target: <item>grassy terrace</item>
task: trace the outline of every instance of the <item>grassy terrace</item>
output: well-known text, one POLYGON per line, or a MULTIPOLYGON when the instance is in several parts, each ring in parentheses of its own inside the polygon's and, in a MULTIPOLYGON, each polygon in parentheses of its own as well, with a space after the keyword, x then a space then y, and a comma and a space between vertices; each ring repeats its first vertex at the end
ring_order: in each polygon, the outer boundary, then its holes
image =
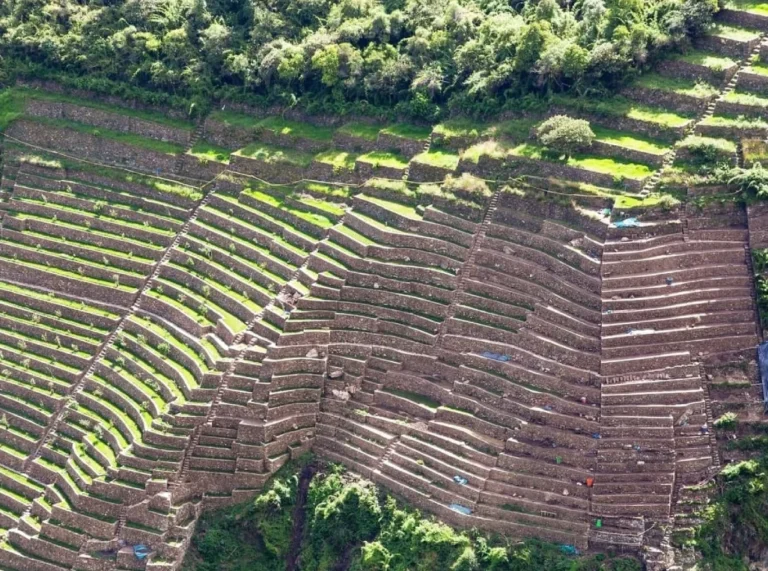
POLYGON ((654 171, 646 165, 611 158, 597 157, 581 154, 575 154, 567 158, 563 157, 558 158, 548 154, 543 147, 528 143, 524 143, 510 150, 510 155, 524 157, 530 159, 552 162, 605 174, 632 179, 641 180, 651 175, 654 171))
POLYGON ((358 161, 369 164, 374 168, 381 167, 397 169, 403 169, 407 167, 408 161, 397 153, 380 151, 374 151, 357 157, 358 161))
POLYGON ((279 116, 256 117, 242 113, 227 111, 216 111, 210 114, 210 118, 233 126, 258 130, 262 129, 271 131, 277 134, 292 137, 331 142, 334 130, 326 127, 318 127, 306 122, 292 121, 279 116))
POLYGON ((235 152, 234 154, 248 158, 262 161, 269 164, 287 164, 304 168, 309 166, 314 159, 314 155, 291 149, 275 147, 261 143, 255 143, 235 152))
POLYGON ((204 162, 217 162, 225 164, 229 164, 231 151, 227 149, 217 146, 201 140, 196 143, 188 152, 188 154, 193 156, 204 162))
POLYGON ((337 130, 338 133, 364 139, 371 141, 376 141, 382 128, 381 126, 367 123, 353 122, 344 125, 337 130))
POLYGON ((651 72, 641 75, 632 85, 642 88, 663 91, 680 95, 692 97, 699 99, 708 99, 715 96, 720 92, 717 88, 705 82, 689 80, 684 78, 670 77, 651 72))
POLYGON ((768 107, 768 98, 751 93, 736 91, 732 91, 725 96, 724 100, 730 102, 742 105, 764 108, 768 107))
POLYGON ((99 308, 86 305, 83 301, 71 301, 67 299, 54 296, 51 292, 36 292, 35 290, 25 287, 20 287, 10 283, 0 281, 0 291, 4 291, 11 292, 50 303, 59 305, 105 317, 116 319, 119 317, 117 313, 110 312, 99 308))
POLYGON ((768 64, 763 62, 758 59, 754 59, 756 60, 751 61, 750 66, 746 70, 746 71, 757 74, 762 75, 768 76, 768 64))
POLYGON ((569 98, 561 96, 555 96, 552 102, 566 107, 608 117, 615 116, 627 118, 673 128, 684 127, 692 121, 692 116, 681 114, 662 108, 640 104, 618 96, 599 100, 569 98))
MULTIPOLYGON (((70 179, 77 183, 80 179, 78 172, 102 177, 114 181, 114 186, 101 184, 96 184, 95 186, 114 193, 134 196, 136 195, 121 189, 120 185, 125 183, 141 185, 159 193, 175 195, 192 200, 198 200, 203 197, 197 188, 177 182, 134 173, 128 173, 122 170, 99 166, 38 153, 30 153, 26 147, 17 147, 24 152, 20 160, 22 163, 39 164, 54 168, 66 168, 70 179)), ((91 181, 85 184, 94 185, 91 181)))
POLYGON ((418 213, 414 207, 408 206, 403 204, 366 195, 361 195, 365 200, 404 217, 411 220, 418 221, 422 220, 423 216, 418 213))
POLYGON ((748 118, 741 116, 714 115, 699 123, 702 125, 728 127, 745 129, 754 128, 759 128, 768 130, 768 122, 759 118, 748 118))
POLYGON ((737 65, 735 61, 729 57, 706 51, 698 50, 691 50, 691 51, 673 58, 683 62, 704 67, 714 71, 721 71, 737 65))
POLYGON ((725 3, 726 8, 742 11, 755 14, 768 16, 768 2, 763 2, 759 0, 729 0, 725 3))
POLYGON ((448 120, 435 126, 433 132, 436 138, 441 138, 447 142, 455 138, 481 139, 486 138, 500 138, 521 141, 528 137, 537 120, 532 118, 512 119, 498 123, 489 124, 481 123, 462 118, 448 120))
POLYGON ((336 170, 343 170, 352 171, 355 167, 355 162, 357 157, 353 154, 345 151, 331 150, 324 151, 315 156, 314 160, 318 162, 330 165, 336 170))
POLYGON ((758 39, 761 34, 757 31, 735 26, 722 24, 716 24, 708 31, 708 35, 726 39, 744 42, 747 42, 758 39))
POLYGON ((56 92, 20 87, 16 87, 12 90, 21 98, 64 103, 96 109, 116 114, 166 125, 172 127, 192 131, 194 127, 193 122, 172 117, 165 113, 157 111, 138 109, 118 106, 56 92))
POLYGON ((431 127, 420 126, 400 123, 383 128, 380 132, 386 134, 402 138, 426 142, 429 139, 432 129, 431 127))
POLYGON ((256 188, 248 188, 242 192, 244 195, 249 196, 286 212, 309 223, 324 229, 330 228, 334 223, 333 221, 320 215, 303 211, 291 206, 288 202, 290 194, 286 193, 282 195, 264 192, 264 189, 256 188))
POLYGON ((423 164, 449 170, 454 170, 457 168, 459 161, 459 155, 437 149, 431 149, 429 152, 421 153, 415 156, 412 160, 423 164))
POLYGON ((592 129, 596 136, 596 140, 618 146, 651 154, 660 155, 664 154, 669 148, 662 143, 656 140, 631 133, 609 129, 593 125, 592 129))
POLYGON ((68 129, 98 137, 107 139, 137 147, 150 151, 177 156, 185 151, 184 146, 173 143, 162 141, 130 133, 94 127, 86 124, 64 119, 51 119, 39 117, 27 117, 27 119, 53 127, 68 129))

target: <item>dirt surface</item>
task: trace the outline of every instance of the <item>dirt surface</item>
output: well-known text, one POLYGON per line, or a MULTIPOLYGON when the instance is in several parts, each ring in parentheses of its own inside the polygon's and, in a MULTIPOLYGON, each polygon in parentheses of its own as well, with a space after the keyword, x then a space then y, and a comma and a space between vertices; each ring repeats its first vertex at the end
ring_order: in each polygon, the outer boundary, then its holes
POLYGON ((291 541, 286 563, 286 571, 296 571, 298 568, 298 561, 301 550, 305 527, 306 513, 305 509, 309 485, 318 468, 313 464, 309 464, 303 468, 300 477, 298 487, 296 503, 294 507, 293 518, 293 527, 291 541))

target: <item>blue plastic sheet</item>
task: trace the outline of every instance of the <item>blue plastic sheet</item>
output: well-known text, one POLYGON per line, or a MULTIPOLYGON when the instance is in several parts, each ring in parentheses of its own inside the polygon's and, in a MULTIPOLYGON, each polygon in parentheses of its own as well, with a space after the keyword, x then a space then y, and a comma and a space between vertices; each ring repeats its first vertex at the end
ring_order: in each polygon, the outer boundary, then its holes
POLYGON ((758 347, 759 368, 760 372, 763 390, 764 406, 768 410, 768 342, 763 342, 758 347))
POLYGON ((454 503, 449 506, 452 510, 462 514, 465 515, 469 515, 473 512, 468 508, 459 504, 454 503))
POLYGON ((468 484, 468 480, 465 478, 458 475, 453 476, 453 481, 460 485, 465 486, 468 484))
POLYGON ((481 356, 498 361, 507 362, 511 359, 508 355, 500 354, 486 351, 486 352, 481 353, 481 356))
POLYGON ((631 217, 633 218, 629 218, 619 221, 615 222, 615 228, 630 228, 639 227, 639 222, 637 218, 631 217))
POLYGON ((574 545, 570 545, 564 544, 559 546, 562 552, 568 555, 579 555, 579 551, 574 545))
POLYGON ((142 544, 138 544, 133 547, 133 551, 136 558, 140 560, 144 560, 152 551, 147 546, 142 544))

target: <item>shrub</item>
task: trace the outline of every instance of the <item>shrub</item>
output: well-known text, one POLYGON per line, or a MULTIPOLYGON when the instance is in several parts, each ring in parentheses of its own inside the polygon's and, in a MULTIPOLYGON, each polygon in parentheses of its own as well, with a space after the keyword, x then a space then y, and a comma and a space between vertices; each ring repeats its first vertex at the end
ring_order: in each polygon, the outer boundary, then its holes
POLYGON ((736 151, 736 147, 734 143, 725 139, 706 137, 692 135, 687 137, 678 143, 678 148, 686 151, 694 158, 702 162, 709 162, 713 163, 722 158, 730 159, 736 151))
POLYGON ((768 198, 768 169, 765 169, 760 163, 756 163, 748 169, 740 168, 735 168, 722 174, 727 178, 727 183, 738 186, 746 197, 754 197, 762 199, 768 198))
POLYGON ((536 130, 536 136, 540 143, 549 149, 568 156, 576 152, 582 151, 592 146, 595 136, 588 121, 581 119, 576 119, 566 115, 556 115, 544 121, 536 130))
POLYGON ((458 178, 451 175, 447 175, 443 184, 443 190, 450 192, 458 198, 476 202, 482 202, 486 199, 492 197, 492 192, 486 182, 468 173, 462 173, 458 178))
POLYGON ((718 418, 713 423, 716 428, 722 429, 726 429, 730 430, 736 428, 737 417, 735 413, 731 412, 727 412, 722 415, 718 418))

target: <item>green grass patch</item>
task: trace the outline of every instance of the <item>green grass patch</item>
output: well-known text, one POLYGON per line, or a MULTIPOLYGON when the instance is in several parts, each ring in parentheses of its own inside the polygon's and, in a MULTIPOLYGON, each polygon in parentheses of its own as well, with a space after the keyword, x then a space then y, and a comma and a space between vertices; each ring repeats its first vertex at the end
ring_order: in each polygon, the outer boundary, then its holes
POLYGON ((455 138, 476 139, 501 137, 517 141, 521 141, 527 138, 531 130, 538 121, 532 118, 512 119, 498 123, 490 124, 483 123, 463 118, 449 120, 435 126, 434 135, 447 141, 455 138))
POLYGON ((398 137, 420 141, 424 141, 428 140, 432 131, 431 127, 420 126, 416 125, 399 123, 386 127, 379 132, 398 137))
POLYGON ((318 162, 330 165, 336 170, 345 170, 350 171, 354 170, 356 156, 353 154, 346 151, 332 150, 328 150, 320 153, 315 156, 315 160, 318 162))
POLYGON ((409 162, 403 157, 396 153, 380 151, 374 151, 360 156, 356 159, 359 161, 370 165, 374 168, 381 167, 397 169, 405 169, 409 162))
POLYGON ((760 36, 759 32, 745 28, 717 23, 708 31, 708 35, 714 36, 719 38, 723 38, 736 41, 747 42, 758 39, 760 36))
POLYGON ((768 143, 760 139, 742 139, 742 149, 745 163, 751 164, 757 162, 768 165, 768 143))
POLYGON ((314 155, 291 149, 275 147, 261 143, 255 143, 239 150, 234 154, 271 164, 287 164, 304 168, 309 166, 314 159, 314 155))
POLYGON ((67 129, 91 135, 96 137, 108 139, 140 148, 151 151, 175 156, 183 153, 185 150, 183 146, 175 143, 157 140, 131 133, 118 131, 102 128, 97 128, 86 124, 64 119, 53 119, 38 117, 29 117, 27 119, 53 127, 67 129))
POLYGON ((269 193, 252 187, 244 190, 243 194, 254 198, 261 202, 289 213, 298 218, 324 229, 329 228, 334 225, 333 221, 321 215, 303 211, 291 206, 286 203, 286 199, 291 195, 287 193, 271 192, 269 193))
POLYGON ((664 76, 660 74, 651 72, 640 76, 633 84, 638 87, 668 92, 700 99, 707 99, 715 96, 720 92, 717 88, 709 84, 702 81, 695 81, 683 78, 664 76))
POLYGON ((731 58, 710 52, 697 50, 693 50, 674 58, 680 61, 695 65, 703 66, 713 71, 723 71, 736 65, 736 62, 731 58))
POLYGON ((537 160, 560 163, 565 165, 619 177, 641 180, 651 175, 654 171, 646 165, 612 158, 596 157, 583 154, 575 154, 568 157, 555 157, 549 153, 541 146, 525 143, 509 151, 514 156, 519 156, 537 160))
POLYGON ((756 74, 768 76, 768 64, 767 64, 757 59, 752 61, 749 67, 745 70, 756 74))
POLYGON ((598 126, 592 126, 592 129, 596 136, 596 140, 630 149, 657 155, 663 155, 669 148, 662 143, 650 138, 626 132, 613 130, 598 126))
POLYGON ((188 131, 192 131, 194 127, 191 121, 171 117, 158 111, 147 110, 123 107, 66 94, 21 87, 14 88, 22 98, 64 103, 101 110, 103 111, 153 122, 188 131))
POLYGON ((6 89, 0 93, 0 131, 6 130, 7 126, 22 115, 25 107, 25 102, 16 89, 6 89))
POLYGON ((424 395, 412 392, 391 388, 382 389, 382 392, 389 393, 408 400, 431 409, 435 410, 441 406, 439 402, 424 395))
POLYGON ((768 2, 764 2, 760 0, 729 0, 725 6, 731 9, 755 14, 768 16, 768 2))
POLYGON ((454 170, 457 168, 459 161, 459 156, 453 153, 437 149, 428 152, 420 153, 411 160, 431 166, 450 170, 454 170))
POLYGON ((644 197, 637 197, 623 194, 616 197, 614 204, 614 209, 618 209, 623 210, 635 208, 647 208, 659 206, 664 206, 670 208, 680 204, 680 200, 668 194, 654 194, 644 197))
POLYGON ((208 118, 210 118, 228 125, 242 128, 255 129, 260 125, 262 118, 231 111, 222 111, 218 110, 211 113, 208 118))
POLYGON ((768 130, 768 122, 763 119, 740 116, 735 117, 726 115, 714 115, 707 118, 701 122, 701 125, 729 127, 738 129, 759 128, 768 130))
POLYGON ((335 203, 310 197, 301 197, 300 202, 316 209, 327 212, 332 215, 337 216, 342 216, 346 211, 343 207, 335 203))
POLYGON ((599 115, 609 116, 619 116, 672 128, 684 127, 692 121, 691 116, 674 112, 663 108, 650 106, 634 102, 619 96, 600 100, 578 99, 558 95, 552 98, 554 103, 599 115))
POLYGON ((201 140, 196 143, 188 153, 204 162, 211 161, 225 164, 229 164, 231 151, 226 149, 201 140))
POLYGON ((763 97, 755 94, 736 91, 732 91, 725 96, 724 100, 728 102, 732 102, 737 104, 757 107, 764 108, 768 107, 768 98, 763 97))
POLYGON ((268 130, 281 135, 297 138, 302 138, 317 141, 327 142, 331 141, 334 131, 332 128, 324 127, 319 127, 307 122, 300 122, 288 120, 278 116, 271 116, 262 120, 258 123, 258 127, 268 130))
POLYGON ((348 186, 340 186, 316 182, 306 182, 298 189, 317 194, 326 195, 335 198, 348 198, 351 191, 348 186))
POLYGON ((339 133, 372 141, 376 141, 381 130, 381 126, 367 123, 357 122, 352 122, 344 125, 337 130, 339 133))
POLYGON ((419 221, 424 218, 418 213, 414 207, 402 204, 397 202, 386 200, 376 197, 365 195, 363 198, 367 201, 377 205, 384 209, 389 210, 410 220, 419 221))
POLYGON ((493 159, 502 160, 509 154, 509 147, 495 140, 479 142, 464 150, 461 156, 462 159, 478 164, 480 159, 485 156, 493 159))
POLYGON ((437 125, 433 129, 433 134, 447 140, 454 138, 479 137, 483 135, 489 126, 466 118, 456 118, 447 120, 437 125))

